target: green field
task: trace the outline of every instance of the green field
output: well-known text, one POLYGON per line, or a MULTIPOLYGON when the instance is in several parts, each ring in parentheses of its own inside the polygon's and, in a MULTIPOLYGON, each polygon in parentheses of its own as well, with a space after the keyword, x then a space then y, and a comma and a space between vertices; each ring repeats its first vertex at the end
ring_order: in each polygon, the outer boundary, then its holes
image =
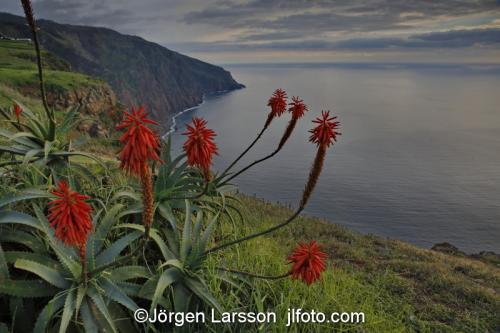
MULTIPOLYGON (((15 94, 4 87, 6 86, 16 91, 22 90, 36 96, 38 83, 38 78, 35 54, 32 43, 21 41, 0 40, 0 106, 10 105, 15 94)), ((69 65, 60 59, 45 51, 42 54, 43 64, 46 69, 44 73, 47 91, 54 92, 66 91, 72 89, 76 89, 83 86, 93 86, 103 84, 103 81, 83 74, 69 71, 69 65)))

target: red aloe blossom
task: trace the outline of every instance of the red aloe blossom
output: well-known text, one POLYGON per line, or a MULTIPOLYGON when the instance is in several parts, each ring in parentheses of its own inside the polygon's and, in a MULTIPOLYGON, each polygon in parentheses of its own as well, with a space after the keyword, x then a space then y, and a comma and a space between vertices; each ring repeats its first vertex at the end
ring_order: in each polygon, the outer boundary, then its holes
POLYGON ((307 243, 300 243, 288 258, 289 262, 294 264, 291 270, 292 278, 295 279, 300 279, 308 285, 310 285, 319 278, 321 274, 326 268, 326 262, 327 254, 322 251, 320 246, 314 241, 307 243))
POLYGON ((84 248, 89 234, 92 228, 91 214, 92 210, 91 206, 84 201, 90 197, 71 190, 65 181, 60 181, 57 188, 53 189, 51 193, 58 198, 49 202, 49 214, 48 219, 52 227, 55 228, 55 236, 67 245, 76 246, 80 248, 84 248))
POLYGON ((121 167, 127 172, 134 175, 139 176, 143 173, 145 168, 147 168, 149 160, 153 160, 160 161, 159 154, 160 140, 157 134, 147 126, 149 124, 158 125, 158 123, 148 118, 148 115, 143 106, 138 109, 132 108, 131 112, 125 112, 125 117, 121 123, 115 127, 118 129, 124 129, 125 133, 120 137, 119 141, 125 145, 120 153, 121 167))
POLYGON ((279 88, 280 89, 276 89, 268 101, 268 106, 271 107, 271 111, 269 114, 263 129, 265 129, 268 127, 273 119, 282 115, 286 111, 287 103, 287 95, 284 90, 279 88))
POLYGON ((292 102, 288 105, 290 105, 289 112, 292 113, 292 117, 297 119, 301 118, 308 109, 306 105, 305 106, 304 101, 297 96, 292 96, 292 102))
POLYGON ((16 117, 18 123, 20 122, 20 118, 23 112, 23 109, 16 103, 14 103, 13 107, 14 113, 16 117))
POLYGON ((284 90, 279 88, 280 89, 275 90, 275 91, 268 101, 268 106, 272 107, 271 108, 271 111, 275 117, 278 117, 282 115, 286 110, 287 103, 286 98, 287 100, 287 95, 285 91, 284 90))
POLYGON ((304 103, 302 99, 297 96, 292 96, 292 102, 288 105, 290 105, 289 111, 292 115, 292 117, 288 124, 286 129, 278 145, 276 152, 281 150, 291 135, 295 128, 298 120, 301 118, 308 109, 304 103))
POLYGON ((318 124, 314 129, 310 130, 311 135, 310 137, 310 141, 317 144, 318 146, 325 145, 328 147, 335 141, 338 135, 342 135, 337 131, 340 124, 337 120, 336 122, 337 117, 330 117, 330 111, 322 111, 322 116, 317 118, 313 122, 318 124))
POLYGON ((187 139, 183 146, 183 148, 187 155, 189 165, 199 167, 205 174, 208 177, 213 155, 217 153, 217 147, 213 139, 217 135, 212 129, 206 128, 207 120, 195 117, 192 120, 192 124, 187 125, 187 131, 182 134, 187 136, 187 139))
POLYGON ((306 184, 301 200, 300 207, 304 207, 307 203, 315 187, 321 173, 326 155, 327 148, 335 141, 337 136, 342 134, 338 132, 338 130, 340 123, 336 121, 337 117, 330 117, 329 111, 322 111, 322 116, 312 121, 318 125, 313 129, 309 131, 313 134, 310 137, 310 141, 317 144, 318 148, 309 176, 308 181, 306 184))

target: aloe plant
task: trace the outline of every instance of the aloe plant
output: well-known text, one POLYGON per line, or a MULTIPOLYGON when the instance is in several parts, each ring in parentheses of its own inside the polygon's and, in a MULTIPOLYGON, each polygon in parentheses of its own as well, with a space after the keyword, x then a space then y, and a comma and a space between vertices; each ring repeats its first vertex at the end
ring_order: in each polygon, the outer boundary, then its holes
MULTIPOLYGON (((82 156, 93 159, 102 165, 100 159, 88 153, 73 150, 71 142, 68 138, 69 132, 77 122, 79 106, 71 108, 65 115, 61 123, 56 126, 46 115, 30 111, 27 107, 20 105, 23 111, 22 121, 18 122, 15 118, 13 110, 10 112, 0 108, 0 113, 11 126, 14 131, 6 129, 0 129, 0 138, 4 138, 0 143, 0 153, 4 153, 10 155, 11 159, 5 159, 0 161, 0 167, 7 167, 34 164, 44 169, 47 169, 52 176, 56 178, 58 174, 68 167, 70 157, 78 156, 82 156)), ((85 169, 78 166, 78 162, 71 165, 77 169, 85 169)))
MULTIPOLYGON (((96 213, 94 219, 95 230, 87 242, 86 264, 89 269, 88 283, 83 283, 82 266, 74 249, 66 246, 54 237, 54 233, 40 207, 34 203, 33 208, 35 216, 9 210, 0 210, 0 226, 3 226, 0 236, 0 242, 12 243, 17 246, 0 249, 0 294, 21 298, 47 298, 48 302, 38 316, 34 328, 34 332, 45 332, 51 325, 59 327, 59 332, 65 332, 69 325, 76 327, 80 326, 80 320, 86 332, 94 332, 102 330, 115 332, 125 329, 137 329, 132 321, 116 319, 130 316, 126 313, 137 310, 138 306, 130 296, 128 280, 148 277, 147 270, 139 266, 131 265, 131 261, 121 261, 123 250, 132 248, 134 242, 142 236, 142 232, 135 231, 112 238, 112 231, 115 224, 126 215, 123 205, 117 204, 106 211, 101 210, 96 213), (118 268, 110 264, 119 261, 123 264, 118 268), (7 225, 17 225, 17 228, 6 228, 7 225), (19 250, 26 247, 29 251, 19 250), (9 273, 9 266, 13 267, 9 273), (128 272, 125 276, 122 271, 128 272)), ((14 199, 2 201, 2 206, 12 203, 14 199)))

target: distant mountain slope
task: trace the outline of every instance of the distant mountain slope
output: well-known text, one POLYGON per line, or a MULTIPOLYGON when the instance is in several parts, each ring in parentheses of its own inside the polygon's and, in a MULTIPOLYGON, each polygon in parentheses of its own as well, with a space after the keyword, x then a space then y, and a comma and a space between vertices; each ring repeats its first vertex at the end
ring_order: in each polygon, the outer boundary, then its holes
MULTIPOLYGON (((46 20, 39 20, 41 43, 44 48, 68 62, 72 69, 90 75, 100 77, 109 83, 117 94, 121 102, 128 105, 142 104, 147 106, 155 117, 166 127, 174 113, 195 105, 201 102, 203 94, 236 89, 243 87, 234 80, 229 72, 221 68, 178 53, 156 44, 135 36, 124 35, 110 29, 62 24, 46 20)), ((0 12, 0 34, 12 37, 23 38, 31 37, 23 17, 0 12)))

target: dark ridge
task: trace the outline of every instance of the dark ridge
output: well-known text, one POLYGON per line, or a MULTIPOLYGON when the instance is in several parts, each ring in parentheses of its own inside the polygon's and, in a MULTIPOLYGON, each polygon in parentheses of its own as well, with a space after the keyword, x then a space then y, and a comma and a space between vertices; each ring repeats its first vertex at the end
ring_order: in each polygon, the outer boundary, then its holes
MULTIPOLYGON (((124 35, 110 29, 103 28, 62 24, 46 20, 39 20, 41 44, 47 50, 69 63, 72 70, 101 78, 109 83, 124 105, 145 105, 156 119, 166 128, 170 122, 171 116, 182 110, 199 104, 205 94, 238 89, 244 86, 235 81, 229 72, 224 69, 181 54, 136 36, 124 35)), ((16 38, 30 38, 30 33, 23 17, 0 12, 0 34, 16 38)))

